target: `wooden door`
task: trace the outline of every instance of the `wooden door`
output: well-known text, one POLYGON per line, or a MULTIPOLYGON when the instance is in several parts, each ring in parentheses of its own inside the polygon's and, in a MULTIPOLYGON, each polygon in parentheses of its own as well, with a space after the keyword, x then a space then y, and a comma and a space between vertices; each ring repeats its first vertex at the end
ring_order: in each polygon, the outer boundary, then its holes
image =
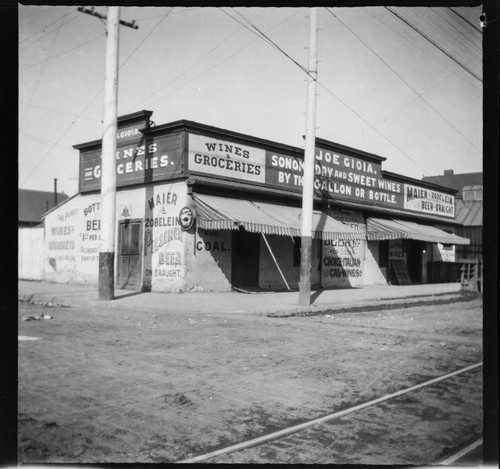
POLYGON ((117 281, 118 288, 141 290, 141 271, 142 267, 141 256, 141 243, 142 221, 136 220, 137 221, 127 220, 125 221, 120 221, 119 226, 118 259, 117 268, 118 272, 117 281))

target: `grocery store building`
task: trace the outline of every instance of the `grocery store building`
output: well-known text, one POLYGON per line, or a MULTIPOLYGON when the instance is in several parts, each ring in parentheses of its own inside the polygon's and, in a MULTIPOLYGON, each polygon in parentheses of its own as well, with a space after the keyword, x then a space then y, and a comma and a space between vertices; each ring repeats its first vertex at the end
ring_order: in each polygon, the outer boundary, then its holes
MULTIPOLYGON (((151 123, 152 111, 141 111, 118 118, 116 169, 117 181, 115 267, 117 288, 160 292, 298 289, 300 268, 301 205, 303 162, 303 149, 185 120, 156 126, 151 123)), ((379 284, 427 283, 432 262, 454 262, 455 245, 469 244, 469 240, 452 233, 458 226, 455 220, 455 190, 381 170, 385 158, 317 138, 315 161, 312 288, 345 288, 379 284)), ((101 139, 74 146, 80 152, 79 193, 45 214, 45 281, 97 285, 100 231, 101 139)))

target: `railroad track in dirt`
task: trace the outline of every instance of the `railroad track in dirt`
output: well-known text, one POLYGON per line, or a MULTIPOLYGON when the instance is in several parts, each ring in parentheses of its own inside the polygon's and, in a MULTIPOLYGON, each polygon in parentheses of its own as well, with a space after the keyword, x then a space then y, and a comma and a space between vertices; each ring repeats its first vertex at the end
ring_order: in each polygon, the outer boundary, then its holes
MULTIPOLYGON (((344 420, 356 415, 358 429, 364 425, 375 425, 382 433, 388 429, 388 433, 396 433, 409 430, 399 423, 397 415, 409 403, 404 401, 404 397, 413 394, 433 392, 432 398, 423 394, 413 402, 413 411, 431 421, 436 408, 429 406, 438 394, 443 403, 457 397, 450 396, 456 391, 462 393, 461 399, 470 395, 467 386, 477 387, 479 380, 473 374, 482 369, 483 363, 479 362, 474 364, 417 384, 318 418, 255 438, 179 461, 177 463, 196 463, 200 462, 219 463, 262 463, 267 462, 286 463, 307 462, 343 464, 361 463, 341 454, 337 458, 331 454, 337 440, 336 435, 328 436, 329 431, 338 430, 341 424, 344 439, 348 438, 349 425, 354 423, 344 420), (316 447, 311 451, 312 459, 304 459, 303 455, 312 446, 316 447), (317 448, 322 446, 328 449, 328 459, 317 448), (448 386, 438 392, 436 388, 444 383, 448 386), (366 412, 375 410, 379 414, 366 416, 366 412), (319 457, 319 461, 314 461, 314 453, 319 457), (389 400, 392 407, 386 407, 389 400), (328 427, 336 421, 336 426, 328 427), (359 416, 365 412, 365 417, 359 416), (432 408, 426 410, 427 405, 432 408)), ((432 439, 433 453, 440 456, 423 463, 449 465, 465 458, 482 447, 481 429, 471 430, 469 434, 451 435, 428 435, 432 439)), ((422 463, 401 458, 401 448, 395 452, 401 459, 397 461, 391 460, 386 448, 382 448, 382 453, 378 455, 378 464, 422 463)), ((425 453, 429 446, 419 446, 422 435, 415 437, 416 449, 406 449, 414 454, 425 453)), ((360 437, 357 448, 362 451, 363 437, 360 437)), ((369 434, 369 439, 373 440, 373 434, 369 434)), ((451 408, 443 407, 445 412, 451 408)), ((366 437, 369 433, 361 432, 366 437)))

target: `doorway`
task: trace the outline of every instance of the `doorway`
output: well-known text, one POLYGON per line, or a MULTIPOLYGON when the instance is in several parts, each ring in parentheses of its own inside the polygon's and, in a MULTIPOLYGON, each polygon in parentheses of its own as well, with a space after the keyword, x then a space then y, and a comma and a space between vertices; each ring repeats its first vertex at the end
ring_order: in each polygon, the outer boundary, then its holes
POLYGON ((422 241, 410 240, 406 240, 406 247, 408 270, 410 278, 413 283, 422 283, 422 265, 423 251, 425 247, 425 243, 422 241))
POLYGON ((241 288, 248 287, 257 287, 259 278, 259 264, 260 242, 260 234, 247 232, 243 229, 232 232, 232 267, 231 282, 233 286, 241 288))
POLYGON ((123 289, 140 290, 141 286, 141 272, 142 268, 141 245, 142 220, 126 220, 119 222, 118 251, 118 257, 117 268, 118 272, 117 279, 117 286, 123 289))

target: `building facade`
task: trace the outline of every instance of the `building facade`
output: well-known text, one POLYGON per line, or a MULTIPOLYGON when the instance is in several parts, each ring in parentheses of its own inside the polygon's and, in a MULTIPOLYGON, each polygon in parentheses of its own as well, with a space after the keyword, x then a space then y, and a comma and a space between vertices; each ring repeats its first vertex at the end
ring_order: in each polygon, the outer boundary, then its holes
POLYGON ((455 219, 460 224, 454 232, 458 235, 470 239, 470 244, 457 246, 456 251, 456 262, 478 261, 482 261, 483 257, 482 239, 483 237, 483 173, 480 172, 455 174, 453 170, 445 170, 443 175, 423 177, 423 180, 429 182, 452 188, 456 190, 456 214, 455 219))
MULTIPOLYGON (((116 166, 117 183, 115 272, 117 287, 160 292, 297 289, 299 280, 303 159, 302 149, 185 120, 157 126, 150 122, 152 111, 142 111, 118 118, 116 166)), ((314 193, 312 288, 357 288, 373 284, 426 282, 428 265, 432 261, 454 260, 455 245, 468 244, 468 240, 452 233, 457 226, 455 219, 455 190, 384 171, 381 166, 385 158, 316 138, 314 193)), ((79 193, 45 215, 45 278, 50 281, 97 284, 101 217, 100 204, 101 140, 74 146, 80 153, 79 193)))

